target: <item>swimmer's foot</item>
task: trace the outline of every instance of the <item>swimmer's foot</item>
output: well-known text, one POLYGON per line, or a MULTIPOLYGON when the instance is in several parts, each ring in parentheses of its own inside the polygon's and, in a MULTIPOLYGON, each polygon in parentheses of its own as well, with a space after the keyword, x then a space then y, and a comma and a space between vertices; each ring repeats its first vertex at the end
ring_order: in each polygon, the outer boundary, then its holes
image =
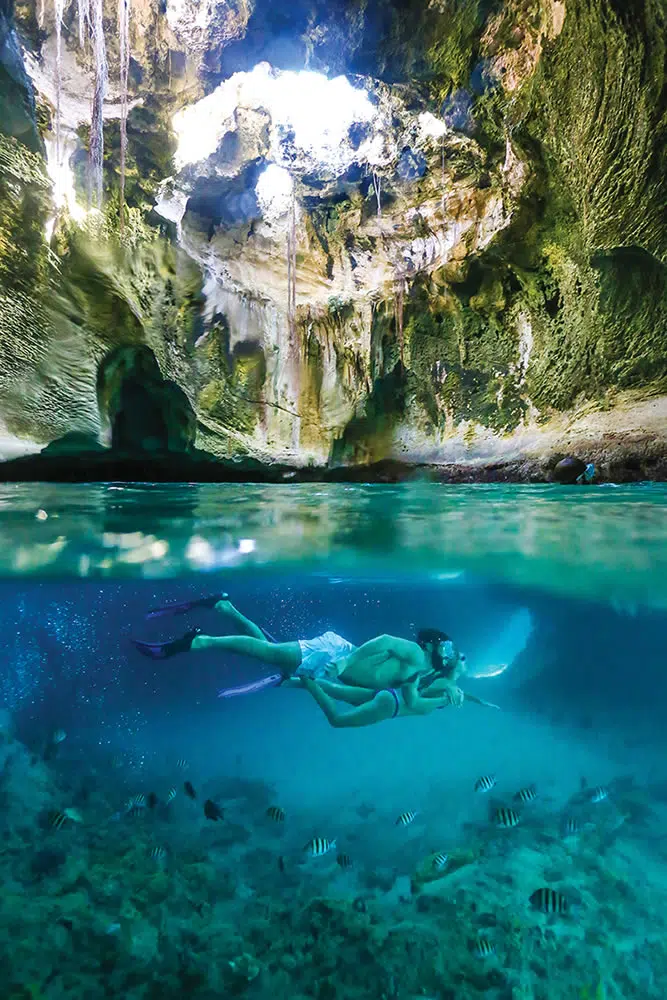
POLYGON ((200 629, 191 629, 185 633, 182 637, 171 641, 163 642, 146 642, 134 639, 132 641, 141 654, 153 659, 165 659, 177 654, 190 651, 193 640, 200 634, 200 629))
POLYGON ((229 615, 233 617, 243 617, 233 605, 227 593, 217 595, 215 602, 212 606, 217 612, 229 615))

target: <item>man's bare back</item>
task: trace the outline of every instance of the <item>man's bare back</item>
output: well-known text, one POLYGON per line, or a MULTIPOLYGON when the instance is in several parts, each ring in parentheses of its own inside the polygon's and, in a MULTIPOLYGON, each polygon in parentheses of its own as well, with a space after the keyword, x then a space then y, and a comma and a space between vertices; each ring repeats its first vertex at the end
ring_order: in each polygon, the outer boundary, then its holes
POLYGON ((381 635, 365 643, 339 662, 339 681, 345 684, 378 690, 384 688, 398 688, 416 674, 430 672, 431 668, 430 658, 417 643, 388 635, 381 635))

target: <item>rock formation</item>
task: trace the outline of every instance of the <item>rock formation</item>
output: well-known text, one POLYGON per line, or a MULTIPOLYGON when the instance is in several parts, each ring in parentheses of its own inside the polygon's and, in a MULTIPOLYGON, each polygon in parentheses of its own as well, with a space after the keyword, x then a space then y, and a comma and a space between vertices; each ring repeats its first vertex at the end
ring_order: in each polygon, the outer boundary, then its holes
POLYGON ((128 47, 112 0, 101 7, 109 83, 96 120, 102 125, 104 207, 91 209, 101 140, 91 122, 91 98, 101 79, 93 17, 84 6, 25 0, 0 15, 0 98, 8 108, 0 141, 0 411, 2 456, 32 451, 74 432, 126 449, 190 450, 304 465, 385 460, 485 465, 524 460, 551 463, 568 454, 646 478, 667 474, 667 356, 663 337, 667 312, 665 14, 660 0, 451 0, 333 4, 318 0, 279 7, 274 3, 130 0, 128 47))

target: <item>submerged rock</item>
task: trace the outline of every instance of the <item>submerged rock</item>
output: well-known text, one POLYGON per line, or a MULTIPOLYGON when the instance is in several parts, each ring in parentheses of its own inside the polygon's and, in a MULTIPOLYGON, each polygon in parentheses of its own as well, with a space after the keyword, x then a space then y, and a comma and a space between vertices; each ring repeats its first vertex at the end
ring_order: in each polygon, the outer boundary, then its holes
POLYGON ((234 976, 244 981, 251 982, 258 977, 261 971, 261 966, 259 962, 248 953, 244 953, 229 962, 229 966, 234 976))
POLYGON ((580 459, 571 457, 567 457, 559 461, 555 466, 552 473, 553 480, 563 485, 573 485, 586 471, 586 463, 580 459))
POLYGON ((30 865, 31 872, 36 879, 40 879, 51 876, 59 872, 64 865, 67 858, 66 854, 63 850, 55 848, 44 848, 36 853, 31 860, 30 865))

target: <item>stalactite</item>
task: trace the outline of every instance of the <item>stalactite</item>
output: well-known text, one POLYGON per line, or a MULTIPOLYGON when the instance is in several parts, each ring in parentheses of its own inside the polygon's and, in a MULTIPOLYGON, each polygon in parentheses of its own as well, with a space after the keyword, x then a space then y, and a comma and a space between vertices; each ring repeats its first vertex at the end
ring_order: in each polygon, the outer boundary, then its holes
POLYGON ((375 172, 373 172, 372 177, 374 189, 376 197, 377 209, 377 217, 381 219, 381 177, 375 172))
POLYGON ((120 89, 121 103, 120 126, 120 181, 119 204, 119 221, 120 231, 123 232, 125 209, 125 189, 127 138, 128 81, 130 56, 129 43, 129 22, 130 0, 118 0, 119 57, 120 63, 120 89))
POLYGON ((288 326, 290 341, 293 346, 296 342, 296 258, 297 254, 296 235, 296 194, 294 186, 292 190, 287 239, 287 268, 288 302, 287 306, 288 326))
POLYGON ((91 119, 89 167, 89 202, 100 210, 103 202, 103 149, 104 145, 103 126, 103 109, 108 80, 108 71, 103 20, 103 0, 92 0, 92 31, 95 66, 95 77, 91 119))
POLYGON ((443 134, 441 142, 441 182, 442 202, 442 206, 443 226, 446 219, 446 200, 445 177, 445 139, 443 134))
POLYGON ((77 0, 78 14, 78 24, 79 42, 80 48, 84 48, 86 37, 86 29, 89 23, 90 11, 90 0, 77 0))
POLYGON ((55 71, 56 93, 55 133, 56 147, 56 159, 57 168, 59 172, 61 165, 61 100, 62 78, 62 31, 65 0, 54 0, 55 27, 56 39, 56 64, 55 71))
POLYGON ((405 368, 404 333, 404 298, 406 287, 405 277, 401 270, 397 268, 395 276, 394 311, 396 335, 399 347, 399 355, 401 370, 405 368))

